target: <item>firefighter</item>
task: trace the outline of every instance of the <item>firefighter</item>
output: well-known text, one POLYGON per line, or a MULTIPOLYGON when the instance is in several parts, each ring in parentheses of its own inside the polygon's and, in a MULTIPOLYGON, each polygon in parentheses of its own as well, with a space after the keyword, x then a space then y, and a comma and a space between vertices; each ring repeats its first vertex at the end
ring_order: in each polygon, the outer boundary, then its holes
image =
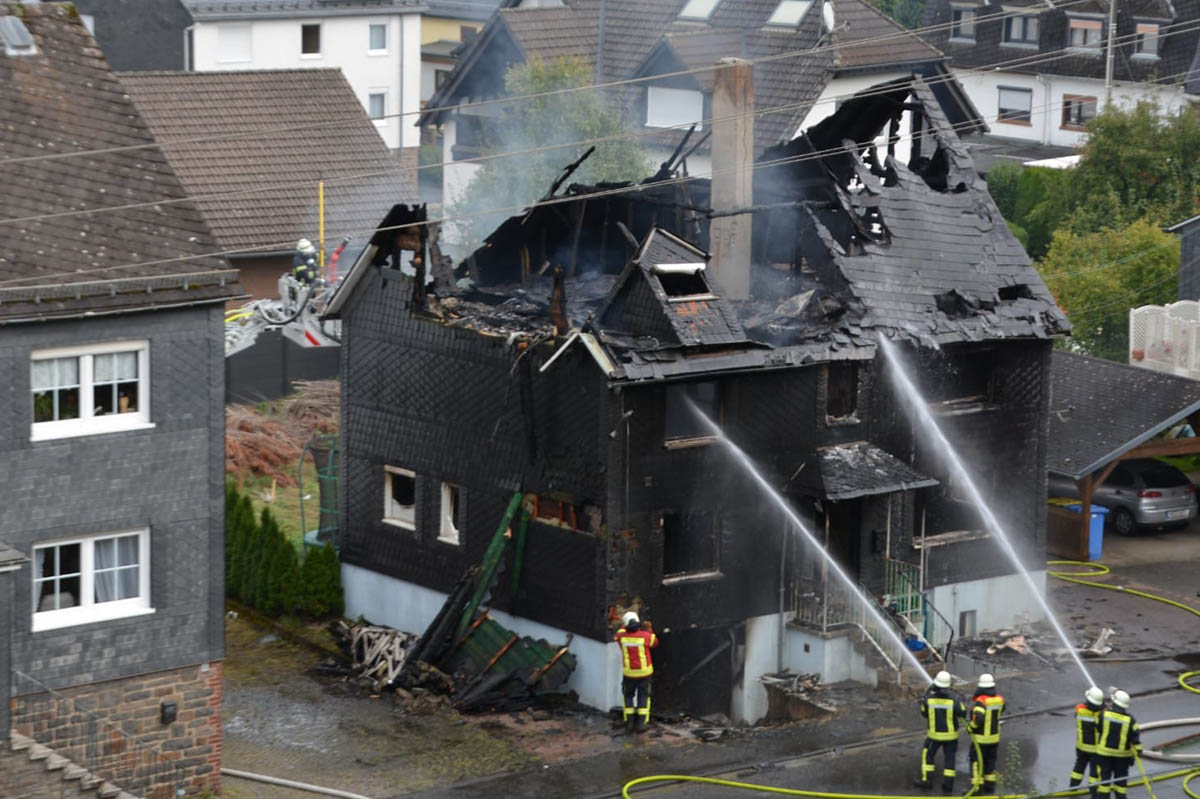
POLYGON ((1130 698, 1126 692, 1118 689, 1111 693, 1112 706, 1101 710, 1098 715, 1097 723, 1098 737, 1096 743, 1096 752, 1099 757, 1101 782, 1098 789, 1100 795, 1107 796, 1112 793, 1119 797, 1125 797, 1127 792, 1126 781, 1130 767, 1134 759, 1142 750, 1138 724, 1129 712, 1130 698))
POLYGON ((292 265, 292 275, 300 283, 304 285, 312 284, 317 279, 316 248, 307 238, 301 238, 297 243, 292 265))
POLYGON ((920 711, 926 723, 927 735, 921 754, 921 777, 913 782, 919 787, 931 788, 931 778, 936 768, 935 762, 938 749, 943 751, 942 789, 945 794, 953 793, 955 777, 955 759, 960 725, 966 717, 966 707, 963 699, 950 689, 952 676, 945 670, 939 671, 929 689, 920 701, 920 711))
POLYGON ((1104 708, 1104 696, 1100 688, 1092 686, 1085 693, 1085 702, 1075 706, 1076 746, 1075 761, 1070 777, 1069 787, 1073 789, 1080 785, 1086 775, 1091 799, 1097 799, 1100 774, 1100 764, 1097 752, 1097 722, 1099 714, 1104 708))
POLYGON ((637 612, 629 611, 624 614, 621 627, 616 632, 615 639, 619 644, 622 656, 622 667, 623 721, 631 732, 644 732, 649 723, 651 687, 653 668, 650 651, 657 646, 658 640, 649 621, 640 621, 637 612))
POLYGON ((976 693, 972 701, 968 731, 972 746, 969 755, 972 785, 976 791, 983 787, 995 790, 997 783, 996 765, 1000 728, 1000 718, 1005 706, 1004 698, 997 693, 995 680, 992 674, 985 673, 979 676, 976 693))

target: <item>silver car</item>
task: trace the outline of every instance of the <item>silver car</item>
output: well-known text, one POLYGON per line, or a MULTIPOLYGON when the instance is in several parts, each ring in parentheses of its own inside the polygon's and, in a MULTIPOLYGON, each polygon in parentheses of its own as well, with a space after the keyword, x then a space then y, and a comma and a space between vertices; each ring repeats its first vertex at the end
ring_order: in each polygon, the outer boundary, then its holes
MULTIPOLYGON (((1195 487, 1184 473, 1172 466, 1154 459, 1132 459, 1118 463, 1106 480, 1093 491, 1092 503, 1109 509, 1107 520, 1113 530, 1122 535, 1132 535, 1138 526, 1186 526, 1197 514, 1195 487)), ((1051 473, 1048 478, 1048 497, 1080 498, 1080 494, 1073 479, 1051 473)))

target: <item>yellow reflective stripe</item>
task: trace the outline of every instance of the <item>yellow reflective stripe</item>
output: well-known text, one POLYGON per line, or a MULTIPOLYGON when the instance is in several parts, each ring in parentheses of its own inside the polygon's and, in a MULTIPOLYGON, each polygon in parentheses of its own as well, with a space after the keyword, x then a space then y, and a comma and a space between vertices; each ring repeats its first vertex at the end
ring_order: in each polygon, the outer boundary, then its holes
POLYGON ((642 677, 651 675, 653 670, 648 660, 644 637, 623 637, 619 639, 622 652, 624 677, 642 677), (631 649, 637 649, 641 666, 637 668, 631 667, 631 649))

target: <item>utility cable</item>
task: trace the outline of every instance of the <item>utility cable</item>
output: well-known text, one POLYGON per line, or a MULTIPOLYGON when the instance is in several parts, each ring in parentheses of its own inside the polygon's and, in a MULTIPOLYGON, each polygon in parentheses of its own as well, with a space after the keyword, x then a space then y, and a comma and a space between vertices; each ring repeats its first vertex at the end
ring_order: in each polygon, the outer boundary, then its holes
MULTIPOLYGON (((752 110, 746 113, 704 118, 691 122, 659 128, 643 129, 616 134, 500 153, 494 153, 409 167, 391 167, 387 169, 330 176, 317 180, 309 179, 257 185, 246 188, 110 206, 103 206, 0 219, 0 224, 14 224, 191 202, 234 198, 268 192, 309 188, 320 182, 327 184, 352 182, 456 165, 478 164, 493 160, 529 155, 556 150, 604 144, 658 135, 665 131, 681 131, 693 126, 733 120, 747 116, 760 117, 848 99, 870 97, 888 93, 894 89, 882 85, 865 91, 848 93, 752 110)), ((962 72, 980 74, 1010 68, 1032 66, 1074 56, 1076 50, 1068 46, 1044 53, 1021 57, 962 72)), ((924 80, 925 85, 934 86, 959 80, 959 76, 951 72, 941 77, 924 80)), ((1200 28, 1200 21, 1188 28, 1163 34, 1160 38, 1200 28)), ((1189 69, 1160 79, 1186 78, 1193 70, 1189 69)), ((1050 97, 1038 107, 1046 110, 1059 104, 1050 97)), ((1133 41, 1137 34, 1130 34, 1117 39, 1133 41)), ((975 120, 968 120, 961 127, 973 127, 975 120)))
MULTIPOLYGON (((261 128, 241 133, 222 134, 200 137, 184 137, 134 145, 127 145, 61 153, 43 154, 0 159, 0 165, 141 150, 157 148, 163 145, 217 141, 227 141, 273 133, 298 132, 361 124, 358 120, 349 121, 342 120, 335 122, 261 128)), ((580 91, 604 90, 665 79, 705 73, 716 69, 715 64, 666 73, 526 94, 493 98, 449 106, 431 107, 382 116, 377 119, 397 119, 437 112, 458 110, 521 101, 538 99, 580 91)), ((893 33, 746 59, 751 64, 798 58, 842 49, 903 39, 919 38, 919 34, 952 30, 956 23, 952 21, 913 29, 900 29, 893 33)), ((985 17, 988 21, 1005 19, 1026 14, 1027 10, 1019 9, 985 17)), ((1068 0, 1055 5, 1059 10, 1091 0, 1068 0)), ((931 49, 945 59, 944 54, 930 45, 931 49)), ((1173 32, 1164 32, 1159 38, 1163 38, 1173 32)))

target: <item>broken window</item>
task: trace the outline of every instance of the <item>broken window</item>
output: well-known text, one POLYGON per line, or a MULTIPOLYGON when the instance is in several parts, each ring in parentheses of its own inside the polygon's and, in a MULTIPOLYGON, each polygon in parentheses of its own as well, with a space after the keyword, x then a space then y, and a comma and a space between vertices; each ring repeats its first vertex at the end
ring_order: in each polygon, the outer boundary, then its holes
POLYGON ((321 28, 320 24, 303 24, 301 27, 301 55, 320 55, 321 51, 321 28))
POLYGON ((941 485, 915 491, 914 507, 916 512, 917 529, 913 532, 915 538, 940 536, 952 533, 974 532, 985 529, 981 515, 974 503, 965 498, 953 480, 949 479, 941 485))
POLYGON ((998 90, 998 121, 1016 124, 1031 125, 1032 99, 1032 89, 1000 86, 998 90))
POLYGON ((542 496, 535 496, 533 501, 532 518, 537 523, 585 533, 599 533, 601 525, 601 514, 598 507, 588 504, 575 504, 568 501, 561 501, 542 496))
POLYGON ((1103 25, 1102 21, 1098 19, 1073 18, 1069 18, 1069 38, 1068 43, 1071 48, 1086 49, 1098 53, 1102 35, 1103 25))
POLYGON ((960 352, 931 364, 927 367, 933 375, 926 390, 929 403, 938 403, 943 411, 985 405, 994 401, 994 385, 995 351, 988 349, 960 352))
POLYGON ((841 421, 852 419, 856 411, 859 379, 859 364, 851 362, 828 363, 825 368, 826 382, 826 421, 841 421))
POLYGON ((416 476, 414 471, 394 466, 384 466, 384 507, 383 522, 408 529, 415 529, 416 476))
POLYGON ((976 8, 952 8, 951 38, 975 41, 976 8))
POLYGON ((1006 20, 1004 38, 1004 42, 1008 44, 1031 45, 1037 46, 1038 42, 1038 16, 1033 14, 1011 16, 1006 20))
POLYGON ((1146 58, 1158 58, 1160 27, 1159 23, 1149 23, 1137 22, 1136 29, 1135 56, 1146 58))
POLYGON ((664 436, 668 447, 710 442, 716 438, 711 425, 719 424, 719 396, 717 381, 702 381, 702 382, 670 384, 666 388, 664 436))
POLYGON ((461 491, 459 487, 449 483, 443 482, 441 492, 441 507, 438 540, 447 543, 458 545, 460 541, 460 501, 461 491))
POLYGON ((714 296, 704 276, 704 264, 699 262, 694 264, 660 264, 654 266, 654 272, 665 294, 671 299, 689 299, 714 296))
POLYGON ((712 513, 706 512, 683 514, 675 512, 663 512, 660 522, 663 535, 663 569, 664 583, 673 578, 708 576, 719 573, 719 561, 718 526, 712 513))
POLYGON ((1089 122, 1097 115, 1097 98, 1092 96, 1068 95, 1063 95, 1062 128, 1073 130, 1085 130, 1089 122))

